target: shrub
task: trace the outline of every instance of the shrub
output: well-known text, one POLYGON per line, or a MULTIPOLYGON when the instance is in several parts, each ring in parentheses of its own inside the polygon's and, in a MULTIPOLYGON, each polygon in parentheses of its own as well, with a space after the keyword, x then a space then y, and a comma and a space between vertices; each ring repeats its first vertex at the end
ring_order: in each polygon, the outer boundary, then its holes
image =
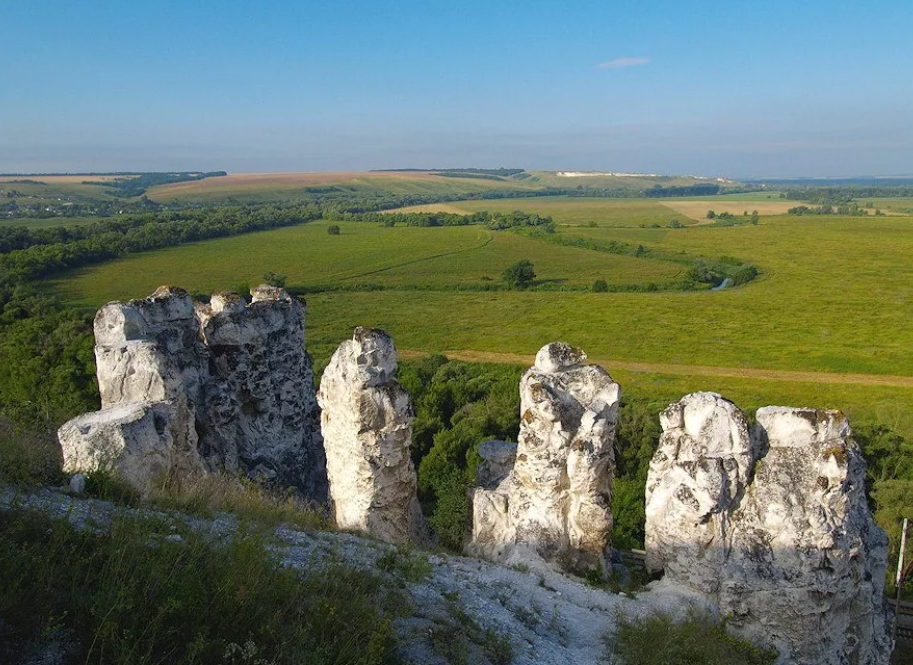
POLYGON ((773 665, 778 657, 775 651, 761 648, 744 639, 727 634, 724 626, 717 622, 708 614, 694 613, 681 623, 675 622, 669 615, 662 613, 646 617, 632 618, 622 615, 617 616, 616 631, 607 641, 613 661, 625 665, 654 665, 658 663, 669 665, 773 665))
POLYGON ((328 226, 327 231, 329 235, 340 235, 340 227, 337 225, 332 225, 328 226))
POLYGON ((502 274, 502 278, 509 288, 524 288, 532 283, 536 276, 532 262, 525 259, 515 263, 504 270, 502 274))
POLYGON ((64 663, 130 663, 136 665, 172 662, 205 665, 238 662, 288 664, 306 662, 319 665, 345 663, 376 665, 398 663, 392 619, 403 610, 403 597, 378 576, 342 566, 310 571, 285 570, 259 537, 236 533, 224 547, 211 543, 201 535, 186 531, 177 538, 165 538, 156 530, 161 523, 117 517, 106 534, 77 531, 65 522, 36 513, 1 513, 0 518, 0 570, 4 570, 4 582, 0 587, 0 608, 4 621, 4 638, 0 645, 0 662, 20 662, 30 650, 54 638, 69 646, 64 663))
POLYGON ((436 485, 436 501, 434 509, 429 520, 441 546, 458 552, 462 550, 463 542, 471 523, 471 507, 467 492, 470 484, 465 477, 459 470, 451 469, 446 474, 436 485))
POLYGON ((61 469, 61 455, 59 446, 51 435, 36 435, 12 424, 0 418, 0 481, 23 487, 33 487, 64 483, 65 477, 61 469))
POLYGON ((276 287, 284 288, 286 284, 286 276, 287 275, 270 271, 263 274, 263 279, 266 284, 276 287))
POLYGON ((603 293, 608 291, 608 285, 606 281, 602 279, 597 279, 599 280, 595 280, 592 286, 592 292, 603 293))

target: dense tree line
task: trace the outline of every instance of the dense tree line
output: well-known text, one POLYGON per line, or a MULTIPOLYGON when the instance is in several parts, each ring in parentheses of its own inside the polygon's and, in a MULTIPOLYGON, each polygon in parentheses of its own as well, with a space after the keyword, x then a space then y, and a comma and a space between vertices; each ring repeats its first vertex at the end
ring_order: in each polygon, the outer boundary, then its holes
POLYGON ((314 207, 283 208, 265 207, 224 207, 207 210, 163 213, 134 216, 82 226, 44 229, 0 228, 0 276, 17 281, 31 280, 64 270, 115 258, 130 253, 146 251, 196 241, 303 223, 321 217, 320 210, 314 207))
POLYGON ((0 216, 10 219, 42 219, 84 217, 105 217, 159 211, 166 207, 151 200, 144 196, 135 201, 106 201, 102 200, 82 201, 68 201, 64 203, 30 202, 22 202, 23 194, 11 189, 0 201, 0 216))
POLYGON ((824 204, 824 205, 809 207, 811 206, 801 205, 787 209, 788 214, 799 216, 812 215, 833 215, 856 216, 867 216, 867 212, 856 204, 844 204, 838 205, 824 204))
POLYGON ((421 212, 343 212, 332 210, 324 213, 324 218, 333 221, 346 221, 378 223, 390 227, 397 225, 424 227, 483 225, 495 230, 519 227, 553 225, 551 216, 541 216, 536 213, 527 213, 519 211, 508 213, 482 211, 470 214, 425 211, 421 212))
POLYGON ((823 204, 838 205, 851 203, 854 199, 873 198, 913 197, 913 184, 892 186, 872 185, 814 186, 790 187, 785 191, 785 198, 789 200, 805 201, 816 204, 823 204))

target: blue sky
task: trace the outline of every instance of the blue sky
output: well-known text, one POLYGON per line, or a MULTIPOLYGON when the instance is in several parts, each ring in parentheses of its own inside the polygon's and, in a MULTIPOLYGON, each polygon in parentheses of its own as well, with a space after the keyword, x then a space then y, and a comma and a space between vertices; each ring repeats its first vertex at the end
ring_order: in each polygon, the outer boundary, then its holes
POLYGON ((913 4, 912 0, 720 2, 401 2, 185 1, 179 2, 0 0, 0 172, 196 169, 240 171, 356 170, 393 167, 504 166, 537 169, 614 170, 750 177, 913 173, 913 4))

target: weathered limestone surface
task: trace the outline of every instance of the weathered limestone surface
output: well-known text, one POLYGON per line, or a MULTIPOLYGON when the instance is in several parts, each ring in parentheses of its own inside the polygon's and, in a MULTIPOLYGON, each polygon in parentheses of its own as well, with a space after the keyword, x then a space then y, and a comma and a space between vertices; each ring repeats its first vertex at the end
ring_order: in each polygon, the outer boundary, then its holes
POLYGON ((81 470, 107 464, 144 492, 162 474, 225 470, 263 479, 283 488, 290 487, 315 500, 325 499, 326 481, 311 363, 304 349, 303 306, 281 289, 263 286, 252 290, 253 302, 249 305, 237 294, 215 293, 209 305, 195 304, 185 290, 163 286, 147 299, 110 303, 99 310, 95 319, 97 373, 103 409, 65 424, 59 433, 68 469, 81 470))
POLYGON ((311 498, 322 501, 325 497, 325 464, 311 361, 305 350, 302 303, 277 287, 262 286, 251 290, 252 302, 248 305, 234 293, 215 293, 209 305, 196 308, 203 340, 209 353, 209 378, 204 389, 204 408, 200 415, 204 425, 200 443, 204 457, 216 466, 233 472, 240 471, 268 480, 280 487, 295 487, 311 498))
POLYGON ((611 497, 614 468, 614 438, 620 395, 619 387, 603 368, 583 364, 587 356, 583 352, 564 343, 557 342, 544 346, 537 355, 535 365, 523 375, 520 385, 521 405, 521 424, 515 465, 511 473, 494 488, 483 486, 474 493, 474 536, 469 550, 499 560, 530 556, 567 566, 608 569, 607 557, 612 523, 611 497))
POLYGON ((844 415, 834 411, 766 407, 757 412, 758 424, 747 441, 744 416, 730 403, 711 393, 692 394, 667 409, 662 418, 664 433, 650 469, 647 491, 647 533, 648 567, 666 570, 666 579, 705 593, 730 620, 730 627, 756 641, 774 645, 781 653, 781 662, 832 665, 887 664, 890 651, 882 599, 888 539, 875 524, 866 504, 864 489, 865 465, 844 415))
POLYGON ((416 476, 410 453, 413 412, 408 393, 395 379, 397 357, 392 338, 381 330, 356 328, 353 337, 340 345, 324 372, 318 393, 331 499, 337 524, 340 528, 361 531, 388 542, 404 543, 420 530, 416 488, 416 476))
POLYGON ((650 464, 646 493, 646 547, 648 568, 657 571, 665 569, 667 575, 705 593, 717 593, 720 581, 720 569, 725 557, 724 541, 731 512, 744 492, 755 458, 746 417, 734 404, 714 393, 694 393, 671 405, 660 416, 662 430, 659 447, 650 464))
POLYGON ((487 441, 479 445, 478 454, 482 458, 477 469, 477 487, 471 491, 473 514, 472 539, 467 549, 474 555, 495 560, 500 560, 507 556, 509 547, 515 540, 515 534, 511 527, 508 506, 513 477, 512 473, 517 453, 517 444, 503 441, 487 441))
POLYGON ((97 412, 85 414, 65 423, 58 432, 64 458, 64 472, 91 471, 102 468, 111 470, 122 479, 143 493, 148 492, 157 478, 173 473, 188 475, 202 472, 203 466, 195 448, 196 434, 190 422, 177 416, 174 402, 131 401, 112 406, 97 412))

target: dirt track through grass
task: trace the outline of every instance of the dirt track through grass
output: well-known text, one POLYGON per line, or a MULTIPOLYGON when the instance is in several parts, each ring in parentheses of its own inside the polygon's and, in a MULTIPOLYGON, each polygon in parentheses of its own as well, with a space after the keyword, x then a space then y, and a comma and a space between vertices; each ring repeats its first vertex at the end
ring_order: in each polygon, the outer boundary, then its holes
MULTIPOLYGON (((836 373, 758 369, 752 368, 722 367, 660 363, 645 363, 589 358, 591 363, 603 366, 610 370, 614 368, 635 372, 695 376, 712 376, 797 382, 826 383, 913 388, 913 377, 851 373, 836 373)), ((442 353, 449 358, 469 362, 506 363, 532 366, 535 357, 520 354, 502 353, 467 350, 449 350, 442 353)), ((428 355, 423 351, 401 350, 400 355, 407 359, 428 355)))

